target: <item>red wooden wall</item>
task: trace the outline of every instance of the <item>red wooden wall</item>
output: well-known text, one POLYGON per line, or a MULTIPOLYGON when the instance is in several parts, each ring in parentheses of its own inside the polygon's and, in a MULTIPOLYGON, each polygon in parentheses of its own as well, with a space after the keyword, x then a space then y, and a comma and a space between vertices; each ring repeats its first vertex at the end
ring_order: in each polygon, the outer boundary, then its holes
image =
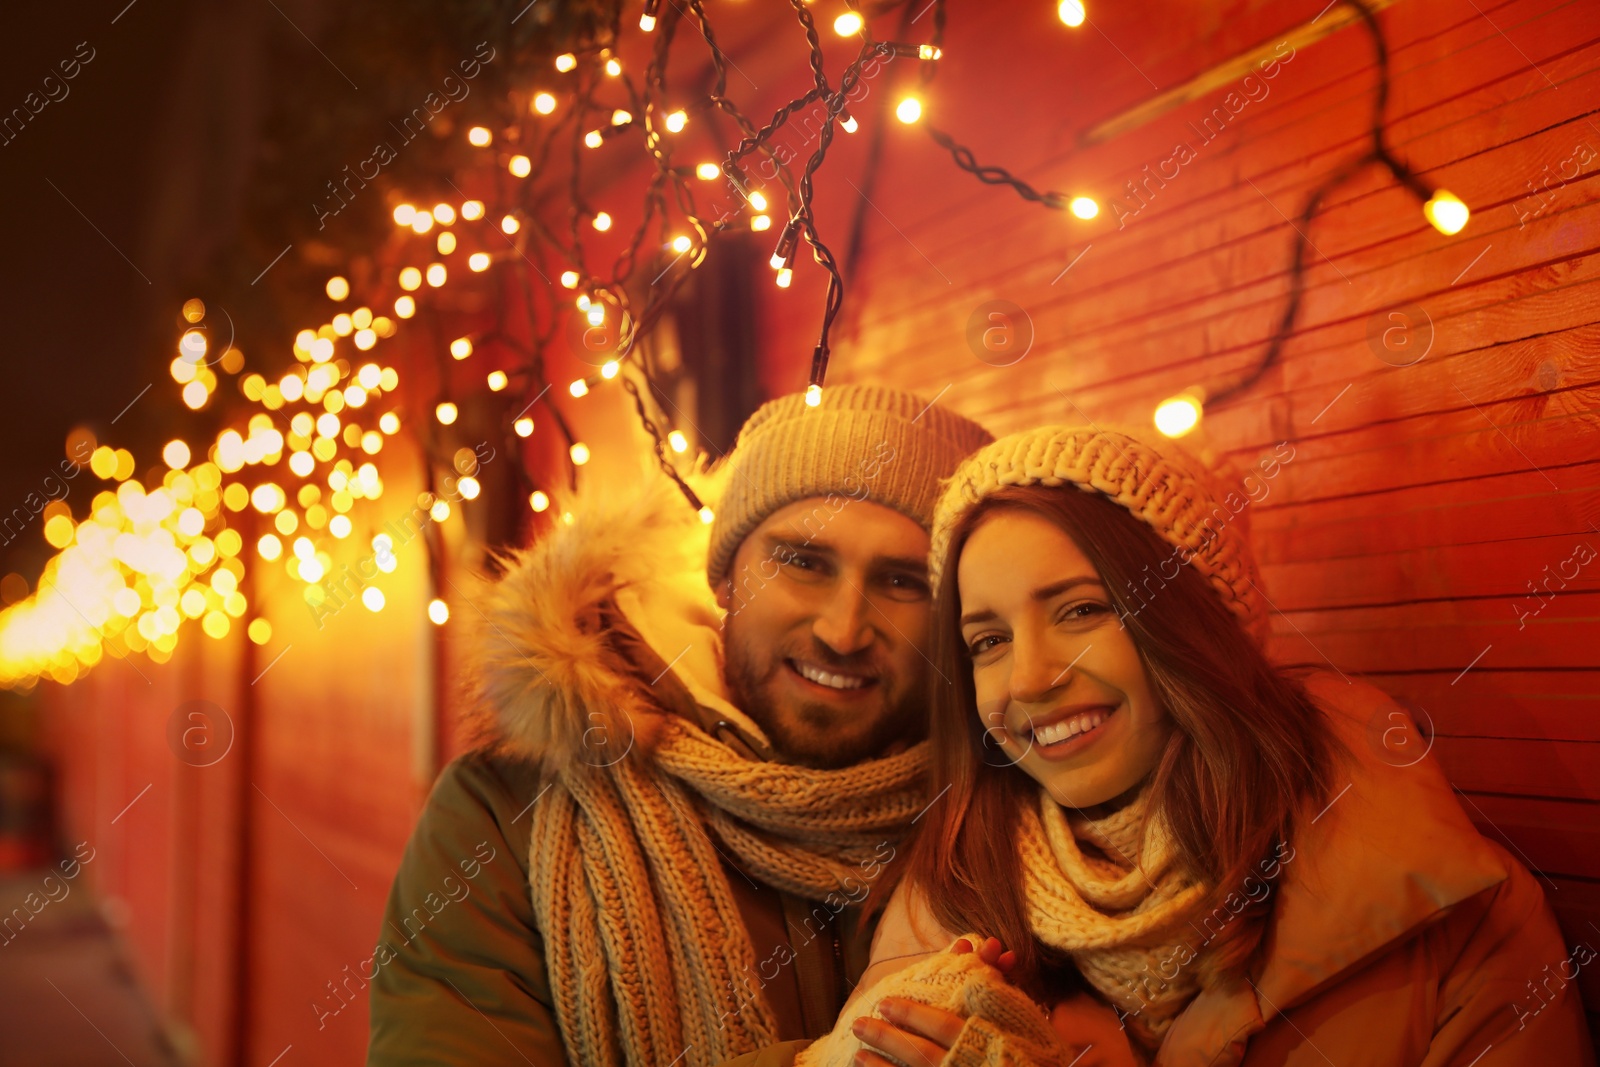
MULTIPOLYGON (((1336 190, 1312 225, 1306 300, 1284 357, 1239 404, 1208 414, 1198 440, 1246 465, 1287 441, 1295 451, 1250 515, 1275 613, 1274 653, 1362 674, 1425 711, 1437 734, 1434 749, 1484 831, 1510 844, 1542 878, 1571 943, 1600 938, 1600 665, 1596 656, 1600 564, 1571 569, 1576 545, 1600 546, 1600 437, 1596 436, 1600 131, 1600 11, 1578 0, 1402 0, 1380 13, 1392 55, 1389 140, 1430 181, 1450 187, 1475 211, 1463 233, 1444 238, 1425 223, 1414 197, 1374 169, 1336 190), (1368 324, 1398 305, 1420 305, 1432 325, 1432 345, 1419 363, 1379 359, 1368 324)), ((1252 362, 1281 313, 1294 218, 1311 186, 1363 147, 1373 79, 1372 47, 1358 26, 1298 49, 1250 103, 1122 227, 1112 202, 1146 166, 1168 158, 1227 89, 1084 149, 1083 132, 1254 45, 1273 42, 1317 16, 1323 1, 1192 5, 1091 5, 1092 25, 1066 30, 1049 3, 951 4, 944 61, 923 95, 929 121, 1038 186, 1097 195, 1106 210, 1091 223, 1043 210, 959 172, 924 133, 892 119, 897 94, 918 81, 914 63, 893 64, 870 82, 856 137, 841 137, 818 181, 817 221, 841 260, 862 194, 861 256, 851 272, 830 381, 881 381, 933 394, 1000 433, 1044 421, 1144 422, 1159 399, 1252 362), (980 359, 966 341, 969 316, 993 299, 1021 307, 1037 339, 1024 359, 1003 368, 980 359), (882 126, 882 166, 870 168, 867 135, 882 126)), ((318 631, 309 612, 268 582, 255 595, 276 608, 270 645, 186 636, 171 664, 104 664, 74 686, 50 692, 69 832, 103 849, 87 870, 99 891, 123 902, 141 979, 212 1064, 329 1063, 360 1062, 366 1034, 365 991, 335 1016, 329 987, 371 954, 390 877, 434 772, 455 750, 452 631, 426 623, 427 569, 402 553, 382 614, 352 604, 318 631), (172 709, 190 699, 214 700, 236 725, 238 750, 211 768, 178 765, 163 740, 172 709)), ((729 90, 762 117, 809 83, 798 33, 779 4, 712 8, 735 64, 729 90)), ((821 270, 800 262, 792 290, 761 286, 759 372, 770 395, 802 387, 821 310, 821 270)), ((622 479, 631 472, 627 398, 607 388, 562 406, 596 455, 588 477, 622 479)), ((414 459, 386 457, 387 490, 362 544, 422 487, 414 459)), ((625 170, 597 200, 628 233, 646 175, 625 170)), ((557 383, 590 369, 554 354, 557 383)), ((676 46, 697 63, 699 40, 685 27, 676 46)), ((1588 1004, 1600 1008, 1600 981, 1583 972, 1588 1004)), ((727 145, 700 129, 706 159, 727 145)), ((447 538, 458 552, 467 536, 457 519, 447 538)))

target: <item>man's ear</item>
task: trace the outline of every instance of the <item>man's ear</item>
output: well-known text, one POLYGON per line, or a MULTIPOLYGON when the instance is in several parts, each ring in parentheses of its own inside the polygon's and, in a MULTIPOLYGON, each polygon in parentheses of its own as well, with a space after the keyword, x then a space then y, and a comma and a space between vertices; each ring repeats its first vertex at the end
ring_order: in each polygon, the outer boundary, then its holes
POLYGON ((731 611, 733 598, 734 584, 732 577, 728 576, 724 580, 723 584, 716 590, 716 599, 719 606, 726 612, 731 611))

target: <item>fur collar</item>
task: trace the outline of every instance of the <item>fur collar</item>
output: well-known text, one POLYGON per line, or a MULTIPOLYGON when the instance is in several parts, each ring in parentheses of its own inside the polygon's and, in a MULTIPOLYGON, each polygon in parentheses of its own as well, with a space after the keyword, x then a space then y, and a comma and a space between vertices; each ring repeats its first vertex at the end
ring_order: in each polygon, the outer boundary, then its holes
MULTIPOLYGON (((475 741, 546 766, 563 766, 575 758, 604 763, 637 744, 648 753, 659 716, 686 698, 730 720, 765 744, 761 731, 727 701, 722 679, 722 612, 704 576, 710 529, 687 505, 678 487, 652 467, 617 494, 599 486, 552 500, 553 523, 527 547, 497 554, 501 578, 479 581, 466 598, 479 609, 470 613, 467 682, 471 692, 469 729, 475 741), (622 651, 640 639, 660 664, 638 662, 651 657, 622 651)), ((715 500, 724 477, 715 471, 692 480, 701 499, 715 500)))

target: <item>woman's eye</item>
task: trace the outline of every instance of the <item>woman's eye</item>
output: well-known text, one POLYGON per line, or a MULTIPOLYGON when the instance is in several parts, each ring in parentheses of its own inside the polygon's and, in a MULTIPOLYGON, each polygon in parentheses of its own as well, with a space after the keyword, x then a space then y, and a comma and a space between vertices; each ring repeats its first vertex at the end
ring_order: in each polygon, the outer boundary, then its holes
POLYGON ((968 649, 969 655, 975 658, 1001 642, 1002 638, 995 634, 988 634, 980 637, 969 644, 968 649))
POLYGON ((1065 609, 1061 616, 1062 621, 1073 620, 1080 620, 1093 618, 1109 610, 1107 606, 1096 602, 1088 601, 1074 604, 1065 609))

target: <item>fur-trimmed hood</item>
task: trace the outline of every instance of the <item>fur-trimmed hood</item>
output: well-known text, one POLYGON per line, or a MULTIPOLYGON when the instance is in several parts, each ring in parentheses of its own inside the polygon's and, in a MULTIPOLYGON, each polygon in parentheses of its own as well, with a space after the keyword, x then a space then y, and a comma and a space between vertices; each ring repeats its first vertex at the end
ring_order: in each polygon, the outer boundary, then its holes
MULTIPOLYGON (((654 725, 666 709, 683 709, 685 698, 735 723, 764 745, 762 732, 728 701, 722 678, 722 612, 705 577, 709 530, 673 483, 653 468, 630 483, 634 488, 623 493, 585 492, 554 499, 551 512, 560 517, 529 546, 499 555, 502 577, 483 581, 468 599, 476 605, 466 658, 475 739, 547 766, 560 766, 575 759, 608 764, 636 745, 650 751, 654 725)), ((696 492, 711 500, 717 489, 714 475, 696 483, 696 492)))

